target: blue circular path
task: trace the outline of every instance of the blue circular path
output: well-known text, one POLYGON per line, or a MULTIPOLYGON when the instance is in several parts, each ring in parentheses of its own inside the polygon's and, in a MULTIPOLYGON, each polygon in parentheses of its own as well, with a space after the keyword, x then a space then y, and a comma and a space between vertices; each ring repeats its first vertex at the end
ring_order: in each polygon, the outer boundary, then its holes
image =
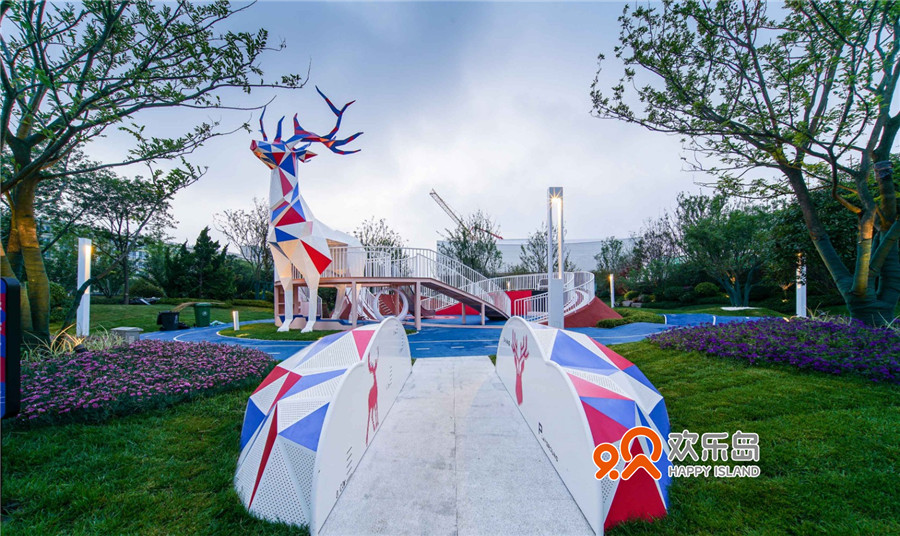
MULTIPOLYGON (((476 356, 496 353, 503 321, 484 327, 442 327, 424 322, 421 331, 409 335, 412 358, 420 358, 458 356, 476 356)), ((270 354, 276 359, 284 360, 314 341, 274 341, 220 336, 217 332, 229 326, 221 325, 179 331, 153 332, 142 335, 145 339, 174 340, 184 342, 209 342, 240 345, 255 348, 270 354)), ((713 322, 713 315, 685 314, 681 315, 666 315, 667 324, 635 323, 609 329, 593 328, 570 328, 571 331, 581 332, 606 345, 640 341, 652 334, 673 328, 713 322)), ((715 317, 716 323, 757 320, 751 317, 715 317)), ((270 319, 241 323, 245 324, 273 322, 270 319)))

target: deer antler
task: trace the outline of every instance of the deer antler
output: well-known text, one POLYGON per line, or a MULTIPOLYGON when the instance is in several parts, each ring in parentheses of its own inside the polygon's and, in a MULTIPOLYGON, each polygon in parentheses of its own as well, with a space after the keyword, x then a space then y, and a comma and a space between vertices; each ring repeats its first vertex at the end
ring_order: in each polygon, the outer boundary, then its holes
POLYGON ((263 139, 263 141, 268 141, 268 139, 265 132, 263 119, 266 110, 266 106, 264 108, 259 119, 260 127, 260 131, 262 135, 263 139))
POLYGON ((296 113, 293 119, 294 125, 294 134, 286 143, 294 143, 298 141, 309 142, 317 142, 321 143, 327 147, 333 152, 339 154, 351 154, 359 151, 359 149, 350 151, 336 149, 354 140, 363 133, 360 132, 342 140, 335 140, 334 138, 340 127, 343 113, 354 101, 345 104, 339 111, 317 86, 316 91, 321 95, 328 105, 331 110, 337 117, 336 125, 327 135, 323 136, 318 135, 313 132, 303 129, 298 122, 296 113))

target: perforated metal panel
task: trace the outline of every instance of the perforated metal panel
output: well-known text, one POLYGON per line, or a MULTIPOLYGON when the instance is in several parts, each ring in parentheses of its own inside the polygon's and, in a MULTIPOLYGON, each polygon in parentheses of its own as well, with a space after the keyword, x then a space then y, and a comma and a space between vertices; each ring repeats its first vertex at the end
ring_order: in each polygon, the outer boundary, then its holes
POLYGON ((280 445, 287 461, 290 472, 304 506, 309 511, 311 507, 311 501, 313 474, 315 463, 315 457, 316 453, 300 445, 287 441, 281 441, 280 445))
POLYGON ((295 488, 293 480, 281 446, 287 440, 277 439, 265 468, 250 511, 265 518, 295 524, 308 524, 310 516, 308 507, 302 501, 295 488))
POLYGON ((572 375, 621 395, 630 397, 631 394, 619 384, 614 381, 607 376, 588 372, 578 369, 567 367, 563 367, 563 370, 572 375))

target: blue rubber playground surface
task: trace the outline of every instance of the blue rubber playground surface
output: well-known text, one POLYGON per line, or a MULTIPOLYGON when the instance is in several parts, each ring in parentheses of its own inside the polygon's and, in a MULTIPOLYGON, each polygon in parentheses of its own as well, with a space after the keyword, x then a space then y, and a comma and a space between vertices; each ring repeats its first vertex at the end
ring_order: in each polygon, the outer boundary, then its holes
MULTIPOLYGON (((422 330, 409 336, 412 358, 450 357, 455 356, 482 356, 496 353, 503 322, 493 323, 489 326, 455 327, 423 322, 422 330)), ((667 324, 635 323, 609 329, 595 328, 571 328, 571 331, 583 333, 605 345, 639 341, 655 333, 675 328, 702 324, 751 321, 760 319, 752 317, 717 317, 705 314, 684 314, 680 315, 665 315, 667 324)), ((180 331, 154 332, 143 335, 145 339, 173 340, 184 342, 210 342, 245 346, 255 348, 268 353, 278 360, 283 360, 309 345, 314 341, 273 341, 227 337, 221 336, 216 332, 229 327, 221 325, 180 331)), ((268 320, 241 323, 246 324, 272 322, 268 320)))

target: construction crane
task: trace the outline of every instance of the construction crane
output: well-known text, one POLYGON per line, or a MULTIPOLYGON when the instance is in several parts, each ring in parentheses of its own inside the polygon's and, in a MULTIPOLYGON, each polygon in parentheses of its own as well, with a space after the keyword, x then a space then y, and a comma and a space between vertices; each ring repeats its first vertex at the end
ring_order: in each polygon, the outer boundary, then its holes
POLYGON ((503 237, 488 230, 477 227, 477 226, 470 229, 465 225, 462 219, 440 196, 433 188, 429 195, 433 198, 438 205, 442 208, 447 215, 451 217, 457 225, 470 232, 475 231, 480 231, 488 234, 502 241, 503 237))

